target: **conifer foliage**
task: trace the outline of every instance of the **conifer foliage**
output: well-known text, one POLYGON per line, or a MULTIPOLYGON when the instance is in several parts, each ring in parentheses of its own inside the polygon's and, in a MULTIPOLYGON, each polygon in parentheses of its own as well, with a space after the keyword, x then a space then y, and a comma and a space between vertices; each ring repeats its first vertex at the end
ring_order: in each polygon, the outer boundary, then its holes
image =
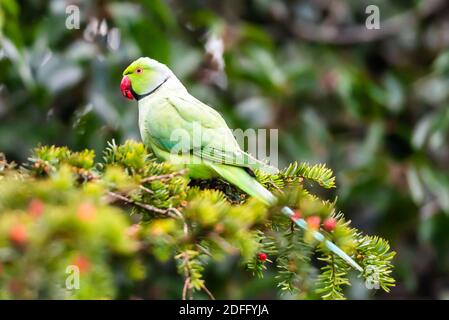
POLYGON ((74 152, 65 147, 42 146, 35 149, 28 162, 19 167, 0 156, 0 298, 128 298, 138 296, 136 288, 152 281, 152 270, 146 265, 149 260, 156 264, 174 264, 179 275, 179 298, 188 299, 202 295, 214 299, 214 292, 208 288, 207 271, 212 262, 238 260, 238 267, 261 279, 268 272, 274 272, 279 294, 288 292, 302 298, 345 299, 345 287, 350 285, 351 273, 360 278, 369 289, 380 289, 388 292, 394 283, 391 273, 394 254, 384 239, 364 235, 352 226, 336 208, 336 203, 322 199, 310 192, 306 187, 315 184, 323 188, 335 188, 335 179, 331 170, 325 166, 294 163, 274 175, 256 172, 257 179, 278 196, 278 204, 268 207, 221 180, 190 181, 185 170, 174 169, 170 164, 157 162, 155 158, 140 142, 128 141, 121 145, 111 141, 98 163, 93 150, 74 152), (279 213, 283 205, 290 205, 299 217, 303 217, 354 258, 365 270, 360 275, 305 232, 293 225, 290 220, 279 213), (72 269, 79 273, 79 284, 74 280, 72 269))

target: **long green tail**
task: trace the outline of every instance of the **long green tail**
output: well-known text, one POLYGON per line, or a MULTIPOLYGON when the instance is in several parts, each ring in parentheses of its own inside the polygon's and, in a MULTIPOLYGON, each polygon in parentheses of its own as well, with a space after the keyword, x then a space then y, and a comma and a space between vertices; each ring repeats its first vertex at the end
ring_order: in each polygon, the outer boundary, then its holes
MULTIPOLYGON (((246 172, 241 168, 227 165, 215 164, 210 163, 210 167, 222 177, 226 180, 235 185, 250 195, 269 205, 273 204, 276 200, 276 198, 270 191, 265 188, 246 172)), ((293 210, 288 207, 283 207, 281 211, 284 215, 288 216, 293 222, 301 228, 310 232, 311 232, 315 239, 325 244, 328 249, 337 255, 358 271, 363 272, 363 270, 360 265, 356 263, 353 259, 331 241, 327 240, 323 234, 317 231, 310 229, 306 221, 301 218, 295 218, 293 210)))

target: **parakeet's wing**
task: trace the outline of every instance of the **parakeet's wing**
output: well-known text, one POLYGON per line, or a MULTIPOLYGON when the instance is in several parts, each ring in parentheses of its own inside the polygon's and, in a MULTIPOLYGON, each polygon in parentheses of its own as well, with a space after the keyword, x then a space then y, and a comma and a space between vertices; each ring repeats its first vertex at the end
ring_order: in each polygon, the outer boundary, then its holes
POLYGON ((173 151, 173 148, 182 149, 184 153, 187 151, 200 158, 211 162, 249 168, 253 169, 267 167, 266 164, 257 160, 248 154, 242 151, 231 131, 224 120, 218 112, 191 96, 182 97, 174 95, 169 97, 164 97, 157 103, 163 103, 165 110, 170 110, 170 121, 166 122, 177 127, 170 128, 162 128, 161 125, 156 126, 152 125, 153 129, 151 133, 152 137, 156 139, 158 143, 168 151, 173 151), (183 139, 185 134, 189 135, 189 139, 183 139), (174 135, 173 132, 180 133, 174 135))

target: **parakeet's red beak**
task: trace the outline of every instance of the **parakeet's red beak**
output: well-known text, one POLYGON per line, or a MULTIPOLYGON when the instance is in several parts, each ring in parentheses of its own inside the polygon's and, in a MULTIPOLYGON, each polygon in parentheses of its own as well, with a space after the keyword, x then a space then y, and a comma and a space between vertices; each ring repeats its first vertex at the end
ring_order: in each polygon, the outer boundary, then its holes
POLYGON ((134 98, 131 91, 131 82, 127 76, 124 76, 122 79, 120 86, 120 90, 121 90, 123 96, 131 100, 135 99, 134 98))

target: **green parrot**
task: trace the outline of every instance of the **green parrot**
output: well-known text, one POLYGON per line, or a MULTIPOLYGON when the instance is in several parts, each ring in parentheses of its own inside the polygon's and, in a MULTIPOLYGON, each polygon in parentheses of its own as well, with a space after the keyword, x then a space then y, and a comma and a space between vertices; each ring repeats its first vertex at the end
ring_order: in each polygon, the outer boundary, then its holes
MULTIPOLYGON (((236 186, 248 194, 268 205, 275 203, 276 199, 274 195, 257 181, 252 173, 255 168, 272 174, 278 170, 256 159, 241 149, 231 131, 219 113, 212 108, 192 96, 169 68, 165 65, 147 57, 141 57, 133 62, 125 69, 120 86, 123 96, 131 100, 136 98, 138 105, 140 134, 145 145, 151 149, 158 159, 172 163, 176 166, 187 168, 188 175, 192 178, 200 179, 221 178, 236 186)), ((304 230, 309 230, 317 240, 322 242, 333 252, 359 271, 364 271, 352 258, 333 243, 325 238, 323 234, 315 230, 311 230, 305 220, 296 216, 293 210, 284 206, 281 211, 304 230)))

